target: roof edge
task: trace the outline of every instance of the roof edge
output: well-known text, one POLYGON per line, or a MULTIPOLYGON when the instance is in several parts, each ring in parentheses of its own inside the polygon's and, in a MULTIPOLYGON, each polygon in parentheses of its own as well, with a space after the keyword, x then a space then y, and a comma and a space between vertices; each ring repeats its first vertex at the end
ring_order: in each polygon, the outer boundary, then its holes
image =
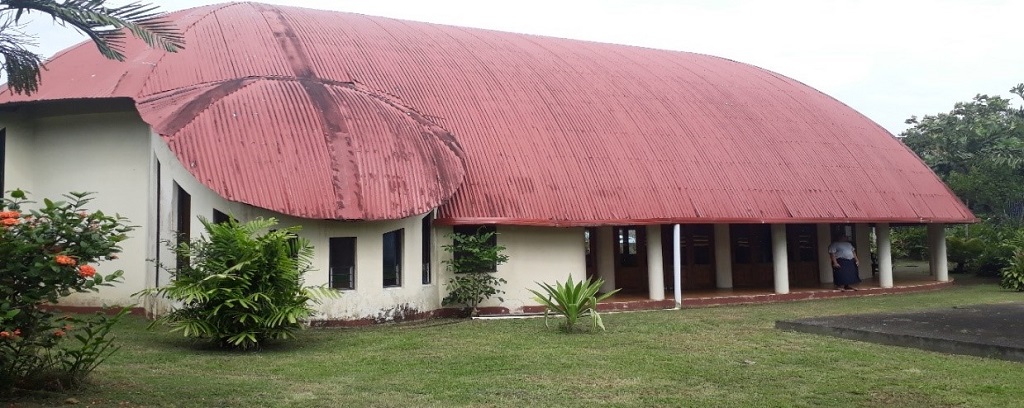
POLYGON ((540 227, 589 227, 635 225, 695 224, 806 224, 829 223, 845 224, 852 223, 884 223, 905 225, 910 224, 971 224, 979 222, 978 218, 962 219, 944 219, 940 218, 928 219, 900 218, 680 218, 658 219, 618 219, 583 221, 566 220, 562 221, 554 220, 520 218, 478 217, 474 218, 439 218, 434 220, 434 225, 444 226, 477 225, 533 226, 540 227))

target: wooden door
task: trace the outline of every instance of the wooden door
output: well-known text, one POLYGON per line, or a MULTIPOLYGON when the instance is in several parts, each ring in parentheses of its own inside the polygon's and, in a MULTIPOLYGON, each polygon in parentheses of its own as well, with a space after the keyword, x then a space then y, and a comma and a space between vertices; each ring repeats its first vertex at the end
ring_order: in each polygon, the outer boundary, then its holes
POLYGON ((615 286, 625 292, 644 293, 648 291, 647 253, 646 240, 646 228, 641 226, 614 227, 615 286))
MULTIPOLYGON (((696 224, 694 225, 682 225, 680 229, 680 248, 682 288, 686 290, 696 290, 715 289, 714 229, 712 224, 696 224)), ((663 258, 665 286, 666 290, 674 289, 674 255, 672 245, 674 239, 672 227, 667 225, 662 227, 663 258)))
POLYGON ((816 226, 812 224, 794 224, 787 226, 787 252, 789 264, 789 277, 791 287, 820 287, 820 282, 817 245, 817 233, 816 226))
POLYGON ((730 226, 730 238, 732 247, 733 265, 733 287, 738 288, 771 288, 774 284, 774 277, 773 256, 770 224, 735 224, 730 226))

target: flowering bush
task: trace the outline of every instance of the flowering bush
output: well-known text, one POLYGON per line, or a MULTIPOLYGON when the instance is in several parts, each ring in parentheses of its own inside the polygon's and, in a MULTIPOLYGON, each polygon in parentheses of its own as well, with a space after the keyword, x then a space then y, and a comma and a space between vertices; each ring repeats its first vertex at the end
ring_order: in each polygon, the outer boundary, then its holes
POLYGON ((105 260, 114 259, 121 249, 118 245, 134 227, 125 225, 125 218, 86 211, 85 206, 90 200, 88 193, 73 193, 65 195, 66 201, 44 200, 41 209, 26 209, 28 202, 25 191, 15 190, 0 200, 0 251, 0 393, 16 387, 74 386, 116 349, 109 338, 109 330, 125 310, 114 317, 99 315, 91 318, 65 317, 56 318, 47 306, 73 293, 96 291, 121 279, 123 271, 101 274, 94 265, 105 260))

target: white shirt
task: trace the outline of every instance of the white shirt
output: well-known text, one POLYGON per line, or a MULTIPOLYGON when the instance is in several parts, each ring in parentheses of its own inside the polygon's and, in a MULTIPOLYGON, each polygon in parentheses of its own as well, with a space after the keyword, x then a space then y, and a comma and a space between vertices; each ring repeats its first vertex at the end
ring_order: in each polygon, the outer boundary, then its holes
POLYGON ((856 258, 854 254, 855 250, 854 246, 849 242, 835 242, 830 245, 828 250, 830 254, 835 255, 837 259, 852 259, 856 258))

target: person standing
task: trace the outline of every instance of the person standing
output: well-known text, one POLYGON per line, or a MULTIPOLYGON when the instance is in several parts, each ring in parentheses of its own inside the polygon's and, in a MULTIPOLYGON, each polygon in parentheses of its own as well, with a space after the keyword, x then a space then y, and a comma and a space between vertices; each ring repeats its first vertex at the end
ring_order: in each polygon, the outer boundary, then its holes
POLYGON ((833 270, 833 281, 835 286, 835 290, 850 291, 858 290, 850 286, 860 283, 859 272, 859 263, 855 248, 846 235, 841 235, 830 245, 828 250, 831 259, 833 270))

